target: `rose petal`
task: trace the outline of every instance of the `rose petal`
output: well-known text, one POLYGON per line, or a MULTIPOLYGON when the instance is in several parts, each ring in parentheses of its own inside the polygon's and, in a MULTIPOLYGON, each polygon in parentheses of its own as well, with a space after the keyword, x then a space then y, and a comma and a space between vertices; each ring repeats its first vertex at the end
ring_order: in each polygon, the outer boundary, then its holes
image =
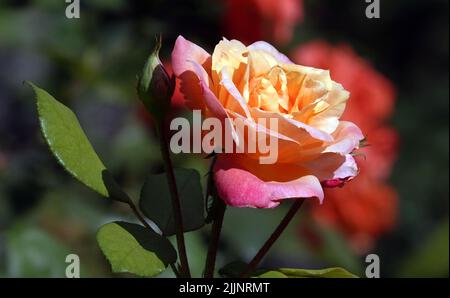
POLYGON ((353 157, 349 154, 344 155, 336 153, 325 153, 320 155, 317 159, 305 162, 304 165, 308 170, 322 182, 327 180, 338 179, 351 179, 358 174, 358 167, 353 157))
POLYGON ((268 53, 277 59, 279 62, 289 64, 293 64, 293 63, 288 57, 281 53, 274 47, 268 43, 263 41, 259 41, 255 42, 249 46, 248 47, 249 50, 256 51, 263 51, 268 53))
MULTIPOLYGON (((278 159, 279 156, 286 158, 293 155, 297 155, 298 157, 298 152, 301 148, 301 144, 297 141, 289 137, 270 127, 265 126, 259 122, 256 122, 252 119, 246 118, 238 113, 231 111, 227 111, 231 118, 232 116, 235 123, 237 123, 237 120, 243 121, 240 123, 244 125, 243 129, 248 131, 248 135, 243 132, 245 134, 240 137, 245 137, 245 144, 249 145, 251 141, 258 147, 258 142, 263 141, 268 141, 267 138, 276 138, 277 144, 276 150, 278 150, 277 162, 282 162, 286 160, 284 159, 282 160, 278 159)), ((252 157, 257 158, 261 155, 257 154, 252 157)), ((237 129, 235 133, 239 133, 237 129)))
POLYGON ((227 108, 233 110, 237 107, 242 110, 245 115, 247 118, 251 118, 250 112, 247 104, 245 100, 242 96, 232 80, 228 72, 226 67, 224 67, 221 72, 221 79, 220 84, 228 91, 231 96, 232 97, 230 97, 235 104, 231 106, 229 102, 227 104, 227 108))
POLYGON ((345 180, 351 179, 357 175, 358 173, 358 167, 352 155, 348 154, 345 155, 345 160, 339 168, 334 171, 334 174, 333 179, 347 179, 345 180))
MULTIPOLYGON (((176 40, 172 55, 172 65, 174 73, 180 80, 180 90, 186 101, 186 105, 191 109, 204 109, 204 108, 201 98, 201 90, 198 83, 198 69, 195 69, 193 62, 195 62, 203 68, 211 64, 211 55, 200 47, 180 36, 176 40)), ((207 80, 205 84, 209 84, 209 80, 207 80)))
POLYGON ((216 45, 212 57, 212 71, 219 74, 225 66, 230 69, 228 70, 232 73, 239 68, 242 63, 247 63, 247 59, 244 54, 247 52, 247 48, 240 41, 234 40, 228 40, 224 38, 216 45))
POLYGON ((194 61, 201 65, 202 65, 210 59, 211 55, 202 48, 195 44, 187 40, 182 36, 180 34, 176 40, 172 54, 172 64, 173 70, 176 76, 180 76, 187 71, 194 71, 192 64, 188 61, 194 61))
POLYGON ((361 131, 356 125, 351 122, 345 121, 340 121, 338 126, 336 130, 333 135, 336 141, 335 143, 329 146, 323 151, 324 153, 331 152, 345 154, 351 153, 355 149, 359 147, 359 142, 365 138, 361 131))
MULTIPOLYGON (((199 77, 199 83, 201 90, 201 97, 204 103, 208 110, 208 114, 213 114, 207 116, 213 116, 220 120, 222 124, 225 131, 225 127, 228 127, 232 137, 235 141, 239 140, 234 126, 229 116, 228 112, 224 108, 215 95, 206 84, 204 80, 199 77)), ((223 131, 223 138, 227 137, 223 131)), ((194 64, 197 62, 191 62, 194 64)))
POLYGON ((331 90, 327 93, 326 98, 326 102, 329 106, 327 108, 313 116, 311 118, 308 123, 311 125, 329 133, 333 133, 337 127, 339 123, 339 119, 343 114, 348 100, 351 94, 343 88, 340 84, 333 82, 331 90))
POLYGON ((291 198, 307 198, 316 197, 322 202, 324 196, 322 188, 318 179, 311 175, 302 176, 294 180, 285 182, 269 181, 264 181, 259 178, 250 172, 242 168, 231 159, 227 158, 222 159, 223 155, 219 155, 214 168, 214 178, 219 197, 223 199, 227 205, 238 207, 269 208, 273 208, 279 205, 281 200, 291 198))
POLYGON ((290 131, 290 133, 284 133, 297 139, 301 142, 305 139, 314 139, 326 142, 331 142, 334 140, 331 135, 299 121, 285 117, 278 113, 264 111, 260 109, 256 108, 252 108, 251 111, 254 119, 268 119, 273 118, 278 119, 279 127, 280 132, 283 133, 283 131, 290 131))
POLYGON ((263 51, 249 51, 248 54, 248 59, 249 73, 250 77, 257 77, 264 74, 268 72, 274 67, 278 65, 278 62, 275 57, 274 57, 268 53, 263 51))

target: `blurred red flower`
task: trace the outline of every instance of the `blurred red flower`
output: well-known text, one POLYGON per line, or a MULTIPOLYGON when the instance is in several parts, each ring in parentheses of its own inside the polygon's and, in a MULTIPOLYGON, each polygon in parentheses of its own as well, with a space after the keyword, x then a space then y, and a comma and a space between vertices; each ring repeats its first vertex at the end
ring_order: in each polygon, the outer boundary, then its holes
POLYGON ((303 20, 303 0, 226 0, 226 11, 224 21, 224 25, 227 38, 233 39, 237 39, 245 43, 252 43, 259 40, 263 40, 272 41, 280 44, 287 43, 291 40, 295 25, 303 20))
POLYGON ((397 194, 395 190, 385 182, 374 179, 367 175, 361 173, 353 181, 349 183, 343 188, 330 188, 325 190, 325 198, 324 202, 321 206, 315 202, 311 203, 312 209, 312 215, 316 222, 325 227, 331 227, 336 228, 346 236, 351 247, 356 252, 361 254, 370 250, 374 245, 376 240, 382 235, 391 229, 395 224, 397 212, 397 194))
POLYGON ((397 196, 395 191, 386 181, 390 174, 395 160, 398 147, 398 136, 396 131, 385 123, 393 112, 395 101, 395 89, 391 82, 372 67, 369 63, 359 56, 347 45, 333 46, 323 41, 314 41, 294 49, 292 56, 294 62, 301 64, 330 70, 332 79, 340 82, 351 94, 342 120, 351 119, 365 132, 369 146, 359 151, 365 155, 356 160, 360 169, 360 175, 343 188, 325 189, 325 199, 323 205, 312 204, 312 215, 316 222, 324 226, 331 225, 345 235, 354 249, 359 252, 367 251, 374 244, 375 240, 394 226, 397 209, 397 196))

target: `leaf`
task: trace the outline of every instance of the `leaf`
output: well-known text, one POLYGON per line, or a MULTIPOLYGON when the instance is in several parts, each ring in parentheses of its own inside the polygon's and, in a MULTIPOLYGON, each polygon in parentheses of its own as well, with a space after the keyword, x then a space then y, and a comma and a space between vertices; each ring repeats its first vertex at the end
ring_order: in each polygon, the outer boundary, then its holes
POLYGON ((27 83, 33 88, 36 98, 40 124, 43 135, 52 152, 58 161, 71 175, 90 188, 102 195, 119 201, 128 202, 129 198, 120 189, 102 162, 97 155, 82 129, 76 115, 67 107, 54 98, 44 90, 29 82, 27 83))
POLYGON ((112 266, 112 271, 118 273, 127 272, 146 277, 152 277, 157 275, 164 271, 167 266, 175 262, 177 258, 176 252, 169 240, 140 225, 124 222, 112 222, 102 226, 97 233, 97 241, 102 251, 112 266))
POLYGON ((251 277, 264 278, 288 278, 288 276, 278 271, 268 270, 270 271, 266 271, 261 274, 257 276, 253 276, 251 277))
MULTIPOLYGON (((165 172, 148 177, 141 191, 141 195, 139 205, 144 215, 154 222, 160 229, 164 235, 170 236, 176 234, 176 228, 173 213, 170 192, 165 172)), ((203 197, 200 182, 200 176, 197 171, 190 169, 174 169, 178 191, 180 197, 184 232, 196 230, 204 225, 203 197)))
POLYGON ((332 267, 334 268, 316 269, 306 269, 284 268, 275 270, 280 273, 285 275, 290 278, 357 278, 357 276, 340 267, 332 267))
MULTIPOLYGON (((268 269, 258 269, 250 276, 257 278, 357 278, 357 276, 340 267, 333 267, 335 268, 317 269, 302 269, 290 268, 268 269)), ((239 277, 246 267, 246 263, 242 262, 233 262, 228 264, 219 270, 219 274, 223 277, 239 277)))

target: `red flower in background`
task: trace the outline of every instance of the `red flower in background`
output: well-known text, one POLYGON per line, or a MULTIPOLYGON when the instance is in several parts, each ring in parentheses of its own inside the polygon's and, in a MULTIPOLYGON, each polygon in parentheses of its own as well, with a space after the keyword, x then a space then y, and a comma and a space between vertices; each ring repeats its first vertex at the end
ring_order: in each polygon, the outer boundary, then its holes
POLYGON ((313 217, 317 223, 325 227, 332 227, 336 228, 345 235, 354 251, 362 254, 368 251, 374 246, 375 242, 380 236, 388 231, 394 226, 397 213, 397 195, 395 190, 386 183, 370 177, 361 172, 355 180, 349 183, 343 188, 330 188, 325 190, 325 199, 322 205, 316 204, 312 204, 312 213, 313 217))
POLYGON ((225 32, 228 38, 241 40, 245 43, 251 43, 260 40, 270 40, 280 44, 290 42, 295 25, 303 20, 303 0, 226 0, 226 12, 224 22, 225 32))
POLYGON ((390 175, 396 156, 398 144, 398 136, 396 131, 384 122, 393 112, 395 100, 395 90, 391 82, 375 70, 370 64, 353 52, 351 48, 345 45, 333 46, 321 41, 315 41, 301 46, 294 50, 292 57, 295 62, 319 68, 330 69, 332 79, 340 82, 351 95, 342 119, 351 119, 365 132, 369 146, 360 151, 367 157, 358 158, 360 173, 358 177, 343 189, 325 189, 324 205, 312 204, 312 215, 318 224, 334 226, 345 235, 355 250, 361 252, 367 251, 378 237, 392 228, 395 222, 397 207, 397 196, 395 190, 387 184, 386 180, 390 175))

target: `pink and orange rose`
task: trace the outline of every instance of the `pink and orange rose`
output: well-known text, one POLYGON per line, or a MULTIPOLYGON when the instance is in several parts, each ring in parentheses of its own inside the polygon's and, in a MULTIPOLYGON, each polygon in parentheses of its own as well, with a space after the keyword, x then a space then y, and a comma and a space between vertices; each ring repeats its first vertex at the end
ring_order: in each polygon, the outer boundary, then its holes
POLYGON ((278 160, 273 164, 259 164, 259 154, 219 154, 214 169, 214 178, 219 196, 229 205, 243 207, 271 208, 278 206, 282 199, 315 197, 322 201, 324 196, 322 185, 340 185, 356 176, 358 169, 352 154, 363 138, 361 131, 354 123, 340 119, 344 112, 350 94, 341 85, 331 79, 329 71, 295 64, 269 44, 264 42, 255 42, 248 47, 236 40, 222 40, 216 46, 212 54, 180 36, 176 41, 172 56, 172 66, 175 74, 180 81, 180 91, 184 96, 186 105, 192 109, 199 109, 206 117, 215 117, 224 123, 230 120, 241 119, 253 129, 278 139, 278 160), (273 118, 278 119, 278 129, 274 130, 270 127, 261 125, 257 120, 273 118))

